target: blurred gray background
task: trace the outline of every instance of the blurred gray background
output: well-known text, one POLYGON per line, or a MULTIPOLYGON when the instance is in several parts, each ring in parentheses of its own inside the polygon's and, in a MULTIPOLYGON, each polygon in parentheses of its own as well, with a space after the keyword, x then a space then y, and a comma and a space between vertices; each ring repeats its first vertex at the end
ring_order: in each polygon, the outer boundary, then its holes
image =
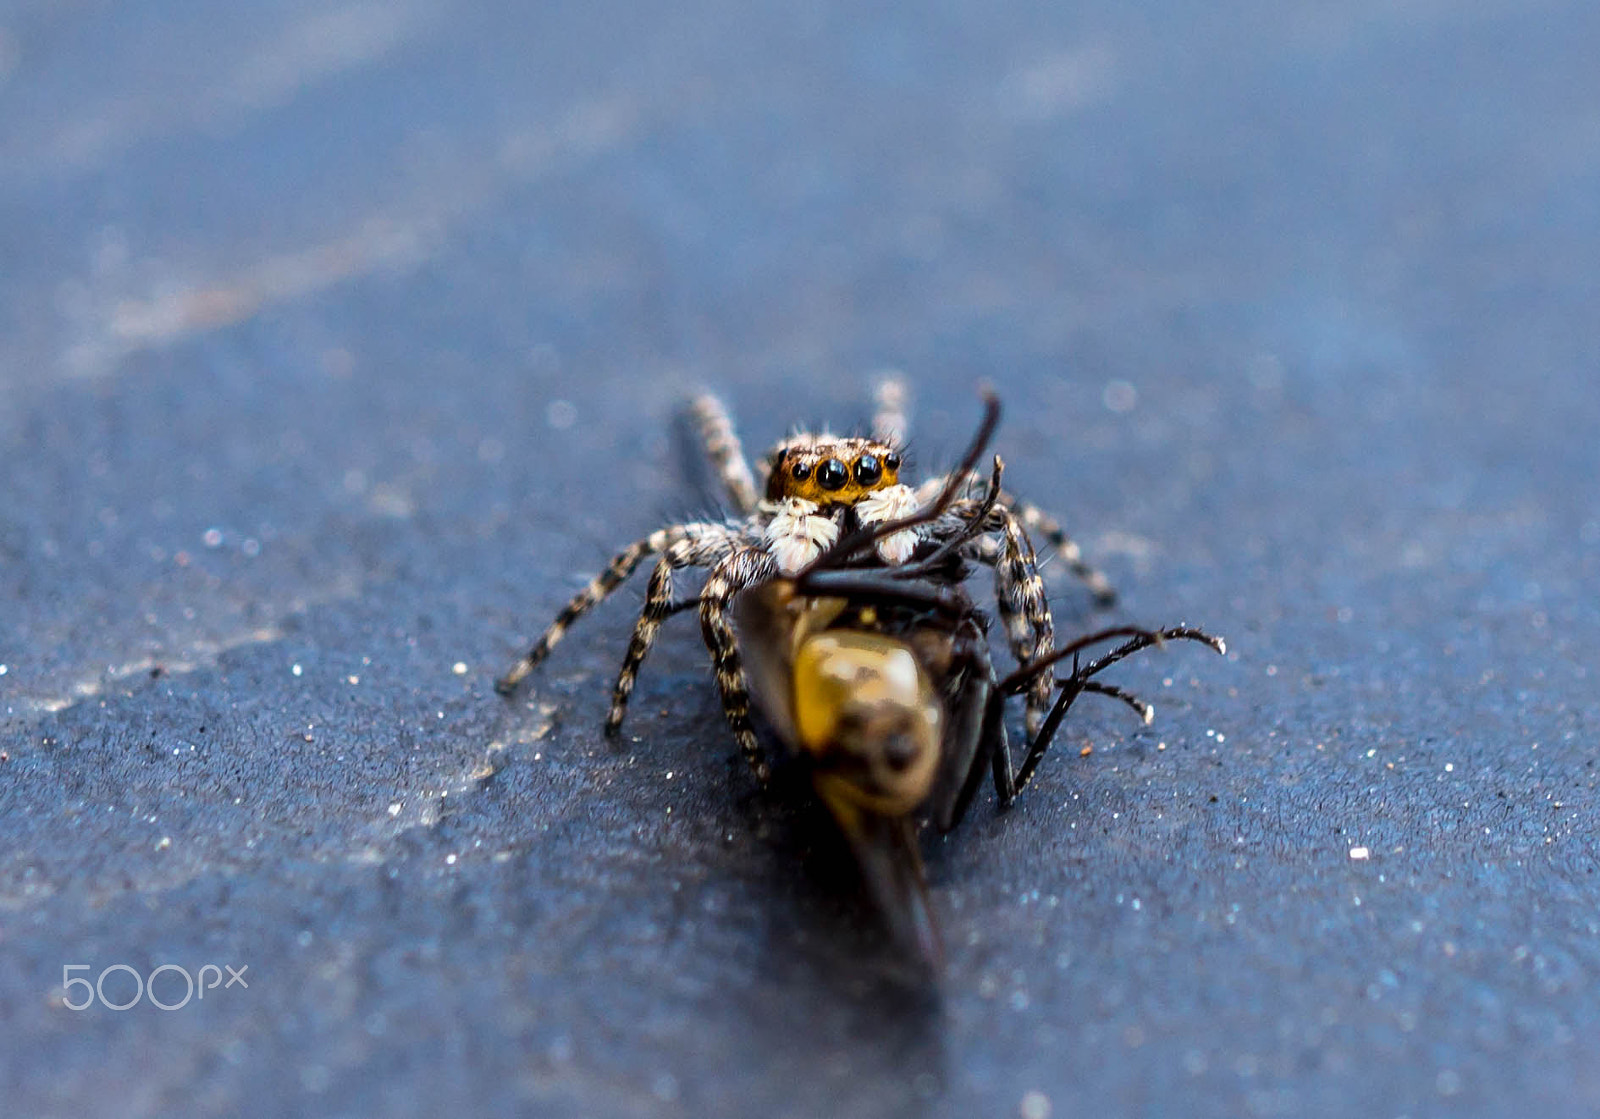
MULTIPOLYGON (((1600 890, 1595 842, 1600 469, 1600 7, 1579 1, 1047 4, 200 3, 15 0, 0 5, 0 1046, 6 1112, 20 1115, 1145 1116, 1580 1116, 1600 1111, 1600 890), (640 588, 579 627, 514 705, 492 695, 490 680, 618 546, 711 503, 685 456, 677 409, 697 385, 722 390, 755 448, 801 423, 859 423, 883 368, 912 380, 915 452, 928 469, 950 462, 975 423, 980 379, 1001 389, 1009 483, 1060 515, 1125 594, 1101 614, 1068 578, 1053 580, 1058 632, 1126 621, 1203 623, 1230 638, 1227 661, 1181 647, 1129 664, 1117 679, 1157 702, 1154 726, 1085 702, 1014 812, 983 802, 930 856, 950 960, 937 990, 909 988, 801 809, 753 789, 720 718, 693 623, 675 623, 645 672, 620 746, 598 733, 640 588), (62 969, 249 968, 182 1009, 66 1010, 62 969)), ((125 1002, 134 980, 113 971, 104 992, 125 1002)))

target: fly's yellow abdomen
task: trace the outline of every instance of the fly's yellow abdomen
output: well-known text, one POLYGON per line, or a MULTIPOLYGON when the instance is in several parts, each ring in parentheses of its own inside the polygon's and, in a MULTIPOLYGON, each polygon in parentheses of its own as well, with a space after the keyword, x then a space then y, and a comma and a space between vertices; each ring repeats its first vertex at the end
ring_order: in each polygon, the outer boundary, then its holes
POLYGON ((826 790, 825 799, 840 799, 884 814, 909 813, 927 796, 937 771, 944 713, 923 667, 908 646, 894 638, 858 631, 832 631, 809 636, 796 652, 793 670, 795 724, 800 746, 811 755, 817 767, 819 791, 826 790))

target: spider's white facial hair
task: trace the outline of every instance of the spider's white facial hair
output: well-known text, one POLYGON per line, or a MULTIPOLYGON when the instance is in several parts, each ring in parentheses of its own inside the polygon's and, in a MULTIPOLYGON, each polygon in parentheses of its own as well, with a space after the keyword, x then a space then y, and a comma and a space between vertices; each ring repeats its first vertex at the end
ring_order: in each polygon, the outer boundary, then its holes
POLYGON ((792 498, 784 501, 764 530, 769 552, 784 575, 794 575, 838 541, 839 526, 829 517, 818 513, 818 504, 802 499, 792 498))
MULTIPOLYGON (((906 517, 916 512, 919 503, 915 493, 908 485, 899 484, 868 494, 855 505, 856 516, 864 527, 906 517)), ((904 564, 915 550, 918 539, 915 529, 906 529, 891 534, 878 541, 876 547, 881 558, 890 565, 904 564)))

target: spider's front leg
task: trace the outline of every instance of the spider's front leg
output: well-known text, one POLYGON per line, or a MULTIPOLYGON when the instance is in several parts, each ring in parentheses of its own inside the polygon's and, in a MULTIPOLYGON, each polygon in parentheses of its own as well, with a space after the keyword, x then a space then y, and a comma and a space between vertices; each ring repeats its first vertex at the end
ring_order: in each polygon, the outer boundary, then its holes
POLYGON ((605 570, 569 601, 525 656, 496 681, 495 688, 501 695, 510 696, 525 677, 547 657, 573 623, 598 605, 630 577, 644 559, 664 552, 686 541, 727 539, 733 530, 727 525, 703 522, 668 526, 631 545, 615 556, 605 570))
MULTIPOLYGON (((916 492, 906 485, 898 484, 874 492, 861 499, 853 508, 858 522, 863 528, 869 529, 908 517, 917 512, 919 505, 916 492)), ((881 561, 891 566, 899 566, 909 561, 921 537, 917 529, 907 529, 886 534, 873 545, 881 561)))
POLYGON ((750 696, 730 616, 731 604, 740 592, 777 576, 780 570, 772 555, 763 548, 746 546, 731 552, 713 567, 700 594, 699 610, 704 641, 712 656, 714 673, 725 717, 746 760, 763 786, 768 782, 771 772, 750 717, 750 696))
POLYGON ((658 560, 651 577, 643 607, 614 687, 611 707, 604 728, 608 736, 619 732, 642 663, 652 648, 662 623, 674 611, 673 594, 673 572, 684 567, 711 567, 733 550, 737 538, 731 530, 681 540, 665 551, 658 560))

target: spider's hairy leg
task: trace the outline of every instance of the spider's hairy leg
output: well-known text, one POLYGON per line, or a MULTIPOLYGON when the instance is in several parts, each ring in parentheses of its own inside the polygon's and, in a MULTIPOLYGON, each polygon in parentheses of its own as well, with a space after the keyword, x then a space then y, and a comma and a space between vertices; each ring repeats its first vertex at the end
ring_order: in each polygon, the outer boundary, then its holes
MULTIPOLYGON (((1017 517, 1008 509, 997 507, 992 515, 998 521, 1003 540, 1002 551, 995 564, 996 597, 1000 615, 1006 628, 1012 653, 1018 664, 1022 665, 1048 656, 1054 648, 1053 620, 1048 605, 1033 546, 1017 517)), ((1049 708, 1053 686, 1048 673, 1040 673, 1030 682, 1025 703, 1025 725, 1030 736, 1036 735, 1049 708)))
MULTIPOLYGON (((1018 518, 998 501, 1002 464, 998 456, 984 501, 965 499, 954 503, 948 512, 933 524, 930 535, 943 541, 935 555, 956 547, 962 555, 994 568, 996 605, 1014 658, 1020 667, 1047 657, 1054 648, 1053 622, 1033 546, 1018 518)), ((1050 705, 1051 684, 1045 674, 1026 679, 1028 696, 1024 710, 1029 735, 1036 733, 1050 705)))
POLYGON ((696 397, 691 403, 690 410, 706 452, 729 499, 740 514, 748 515, 756 511, 758 498, 755 481, 729 414, 720 399, 708 392, 696 397))
POLYGON ((699 607, 703 638, 712 655, 714 674, 725 716, 743 755, 760 783, 765 785, 770 778, 770 768, 755 732, 750 715, 750 696, 730 618, 730 608, 737 593, 778 575, 777 563, 768 552, 759 547, 743 547, 728 554, 711 570, 701 591, 699 607))
POLYGON ((1108 606, 1116 602, 1117 592, 1105 575, 1085 560, 1077 543, 1069 537, 1058 521, 1033 504, 1011 498, 1008 502, 1010 508, 1027 530, 1042 537, 1073 574, 1090 590, 1099 605, 1108 606))
POLYGON ((526 676, 544 660, 574 622, 595 607, 626 581, 644 559, 663 552, 682 541, 690 539, 731 539, 735 531, 729 526, 711 523, 687 523, 660 529, 617 554, 604 571, 597 576, 565 606, 525 656, 496 681, 495 688, 501 695, 509 696, 526 676))
POLYGON ((873 438, 901 447, 905 445, 908 428, 906 413, 907 390, 904 381, 897 376, 885 376, 875 387, 875 409, 872 424, 873 438))
POLYGON ((644 603, 613 690, 612 702, 604 727, 606 735, 615 735, 620 729, 642 663, 652 649, 663 620, 674 612, 673 593, 673 570, 686 567, 711 567, 733 548, 726 535, 707 538, 690 537, 674 544, 661 554, 652 573, 644 603))
MULTIPOLYGON (((1002 492, 999 505, 1013 514, 1027 532, 1042 537, 1048 544, 1051 551, 1064 562, 1073 575, 1086 585, 1099 605, 1108 606, 1116 602, 1117 592, 1105 575, 1085 560, 1078 545, 1068 535, 1057 520, 1038 507, 1007 492, 1002 492)), ((926 500, 928 495, 946 482, 946 477, 928 479, 918 489, 919 499, 926 500)), ((974 473, 968 476, 964 485, 968 490, 983 483, 982 477, 974 473)))

